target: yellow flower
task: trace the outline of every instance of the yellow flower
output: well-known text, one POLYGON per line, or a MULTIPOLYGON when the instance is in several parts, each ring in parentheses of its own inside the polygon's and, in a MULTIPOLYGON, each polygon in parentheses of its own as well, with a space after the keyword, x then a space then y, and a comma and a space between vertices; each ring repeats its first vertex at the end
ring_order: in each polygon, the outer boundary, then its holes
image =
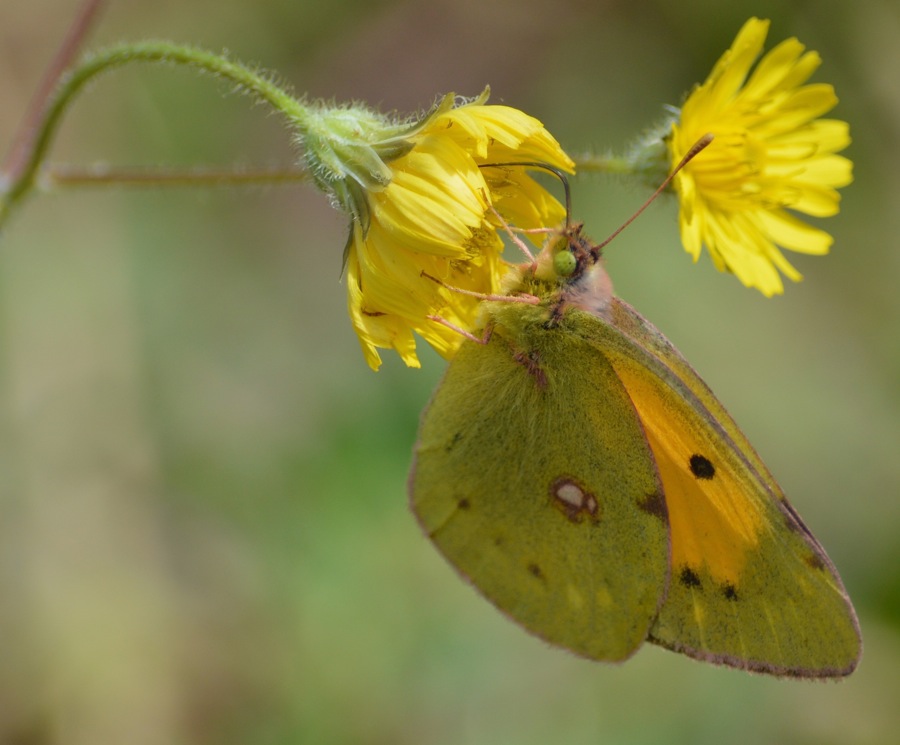
POLYGON ((422 337, 447 359, 452 356, 462 341, 462 334, 428 317, 436 316, 462 329, 473 329, 480 300, 448 288, 458 288, 484 294, 497 293, 507 267, 501 258, 503 244, 492 207, 510 224, 522 228, 538 228, 557 224, 565 218, 564 208, 520 167, 482 169, 480 163, 540 162, 571 172, 573 163, 539 121, 511 107, 483 104, 484 98, 451 108, 453 97, 448 97, 434 111, 410 130, 407 150, 387 163, 391 178, 385 186, 354 187, 350 210, 354 217, 346 259, 349 313, 369 365, 376 370, 381 363, 378 348, 394 349, 408 366, 419 367, 414 333, 422 337))
POLYGON ((704 244, 719 271, 732 271, 746 286, 755 287, 768 297, 784 291, 779 271, 795 282, 802 277, 783 256, 781 248, 808 254, 826 254, 833 240, 829 234, 802 221, 793 212, 822 217, 838 213, 840 197, 836 190, 852 182, 851 161, 836 154, 851 142, 846 122, 818 118, 838 103, 831 85, 804 84, 820 64, 820 57, 795 39, 787 39, 765 55, 750 75, 750 69, 761 53, 770 22, 752 18, 743 26, 730 49, 719 60, 707 80, 689 95, 673 125, 668 144, 671 164, 676 164, 704 133, 713 133, 715 140, 676 176, 674 184, 680 200, 680 227, 683 245, 696 261, 704 244))

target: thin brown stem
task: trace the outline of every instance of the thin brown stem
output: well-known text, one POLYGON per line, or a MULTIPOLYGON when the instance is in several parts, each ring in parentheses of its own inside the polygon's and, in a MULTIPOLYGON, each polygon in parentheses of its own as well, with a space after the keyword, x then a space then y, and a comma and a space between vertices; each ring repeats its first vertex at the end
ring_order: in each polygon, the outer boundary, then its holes
POLYGON ((309 182, 309 174, 304 170, 297 168, 265 168, 261 167, 243 168, 199 167, 183 171, 154 168, 118 168, 102 165, 82 167, 56 165, 45 167, 40 179, 41 187, 48 190, 56 188, 121 186, 150 188, 159 187, 234 186, 286 185, 309 182))
POLYGON ((84 41, 97 19, 105 0, 85 0, 69 28, 65 38, 43 76, 40 85, 32 97, 4 164, 0 170, 10 183, 15 182, 29 163, 51 95, 63 73, 71 66, 84 41))

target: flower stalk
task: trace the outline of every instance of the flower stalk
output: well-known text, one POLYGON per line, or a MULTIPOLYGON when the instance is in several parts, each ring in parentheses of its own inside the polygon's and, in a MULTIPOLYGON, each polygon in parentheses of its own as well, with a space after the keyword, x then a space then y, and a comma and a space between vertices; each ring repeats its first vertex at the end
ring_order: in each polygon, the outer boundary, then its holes
POLYGON ((270 80, 246 66, 202 49, 159 41, 148 41, 113 46, 90 55, 62 76, 46 107, 27 157, 0 195, 0 228, 10 212, 34 187, 37 175, 68 106, 87 83, 102 74, 132 63, 141 62, 187 66, 230 82, 239 90, 269 104, 287 118, 290 125, 297 129, 308 127, 310 116, 308 108, 270 80))

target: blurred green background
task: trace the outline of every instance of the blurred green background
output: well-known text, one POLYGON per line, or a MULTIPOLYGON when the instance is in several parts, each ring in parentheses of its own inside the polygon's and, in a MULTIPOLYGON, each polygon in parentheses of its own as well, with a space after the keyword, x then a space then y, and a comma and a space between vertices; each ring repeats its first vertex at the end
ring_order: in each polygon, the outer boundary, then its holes
MULTIPOLYGON (((407 370, 389 353, 379 374, 368 371, 348 322, 339 274, 346 222, 311 188, 126 190, 83 189, 34 198, 15 216, 0 244, 0 742, 18 745, 69 744, 491 743, 891 743, 900 731, 900 344, 900 223, 900 7, 893 0, 809 1, 491 0, 380 2, 357 0, 162 0, 153 4, 111 2, 89 45, 153 37, 196 43, 261 65, 315 97, 364 100, 385 110, 416 111, 447 90, 474 96, 490 83, 494 98, 537 115, 570 151, 621 149, 705 74, 749 15, 773 18, 769 46, 794 34, 825 58, 817 80, 834 83, 841 101, 834 115, 851 122, 856 182, 844 192, 843 213, 825 224, 837 240, 829 258, 795 258, 806 279, 770 301, 715 272, 706 257, 695 266, 679 246, 674 201, 661 200, 607 251, 618 292, 665 331, 729 407, 839 568, 860 614, 866 648, 859 671, 840 684, 781 681, 701 664, 648 645, 622 667, 590 663, 547 647, 511 624, 459 580, 420 533, 406 506, 405 482, 418 416, 444 365, 423 349, 423 370, 407 370)), ((72 108, 52 154, 57 164, 276 165, 291 162, 288 140, 275 116, 185 71, 136 66, 102 79, 72 108)), ((75 10, 75 0, 4 0, 0 6, 0 147, 6 148, 28 100, 75 10)), ((594 175, 574 183, 575 214, 600 239, 642 202, 645 189, 594 175)))

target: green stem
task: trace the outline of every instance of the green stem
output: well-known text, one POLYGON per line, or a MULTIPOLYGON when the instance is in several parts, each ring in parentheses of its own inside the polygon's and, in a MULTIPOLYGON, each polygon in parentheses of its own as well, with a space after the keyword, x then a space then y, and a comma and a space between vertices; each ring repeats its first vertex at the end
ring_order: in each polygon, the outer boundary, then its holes
POLYGON ((585 154, 574 158, 577 173, 604 173, 624 175, 631 175, 635 173, 635 170, 633 161, 623 157, 603 156, 592 154, 585 154))
POLYGON ((0 226, 13 207, 34 188, 38 170, 45 157, 65 111, 73 99, 92 78, 135 61, 188 66, 231 82, 239 89, 270 105, 286 117, 293 128, 305 131, 309 126, 309 110, 287 92, 251 69, 205 50, 158 41, 147 41, 138 43, 117 45, 92 54, 63 77, 45 110, 45 115, 38 124, 39 130, 30 153, 19 173, 8 174, 12 178, 4 194, 0 191, 0 226))

